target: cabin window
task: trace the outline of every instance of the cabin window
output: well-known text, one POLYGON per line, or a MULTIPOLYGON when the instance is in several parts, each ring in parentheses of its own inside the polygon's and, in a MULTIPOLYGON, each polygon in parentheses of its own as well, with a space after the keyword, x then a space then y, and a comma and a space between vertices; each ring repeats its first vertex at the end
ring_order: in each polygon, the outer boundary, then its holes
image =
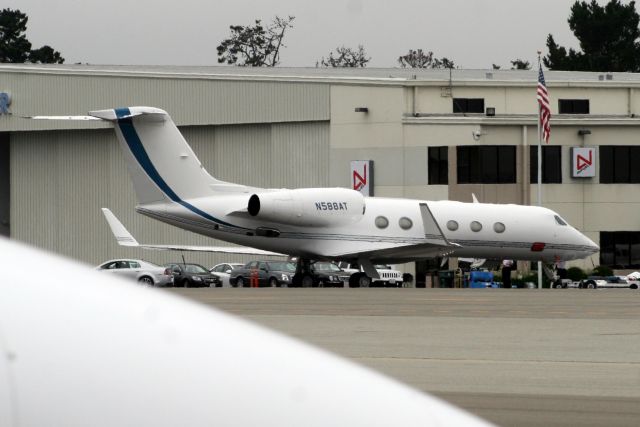
MULTIPOLYGON (((561 146, 542 146, 542 183, 562 183, 561 152, 561 146)), ((530 146, 530 183, 535 184, 538 179, 537 175, 538 161, 538 146, 530 146)))
POLYGON ((567 226, 567 224, 562 218, 557 215, 554 216, 554 217, 557 224, 561 225, 562 226, 567 226))
POLYGON ((376 227, 383 229, 387 228, 389 224, 389 222, 387 218, 383 216, 378 216, 377 218, 376 216, 375 223, 376 227))
POLYGON ((411 219, 410 219, 406 217, 402 217, 401 219, 400 217, 399 224, 400 228, 405 229, 403 230, 408 230, 412 227, 413 223, 412 223, 411 219))
POLYGON ((496 222, 495 224, 494 222, 493 228, 496 233, 503 233, 506 229, 505 225, 504 224, 500 222, 496 222))
POLYGON ((475 232, 478 232, 482 230, 482 225, 481 223, 477 221, 473 221, 470 225, 471 230, 475 232))
POLYGON ((457 230, 459 226, 457 222, 453 220, 449 220, 447 223, 447 228, 451 231, 455 231, 457 230))

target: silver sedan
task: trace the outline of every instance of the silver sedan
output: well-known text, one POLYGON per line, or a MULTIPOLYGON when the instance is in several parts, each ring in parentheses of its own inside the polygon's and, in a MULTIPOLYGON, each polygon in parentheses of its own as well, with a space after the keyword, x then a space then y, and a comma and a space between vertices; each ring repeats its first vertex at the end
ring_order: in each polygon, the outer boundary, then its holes
POLYGON ((163 287, 168 286, 173 286, 173 276, 169 268, 162 267, 147 261, 134 259, 115 259, 103 263, 95 269, 99 271, 134 280, 143 285, 163 287))
POLYGON ((230 274, 231 271, 236 268, 240 268, 245 265, 241 263, 222 263, 216 265, 210 269, 210 272, 221 280, 223 287, 231 287, 229 280, 230 274))

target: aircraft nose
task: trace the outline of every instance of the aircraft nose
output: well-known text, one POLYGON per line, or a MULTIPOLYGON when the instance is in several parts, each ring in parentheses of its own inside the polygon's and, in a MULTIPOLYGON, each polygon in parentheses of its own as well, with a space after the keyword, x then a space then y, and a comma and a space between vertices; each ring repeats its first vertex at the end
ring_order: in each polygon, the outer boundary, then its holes
POLYGON ((583 234, 581 233, 580 233, 582 237, 583 243, 584 241, 584 245, 587 249, 586 250, 589 256, 600 251, 600 247, 594 242, 583 234))

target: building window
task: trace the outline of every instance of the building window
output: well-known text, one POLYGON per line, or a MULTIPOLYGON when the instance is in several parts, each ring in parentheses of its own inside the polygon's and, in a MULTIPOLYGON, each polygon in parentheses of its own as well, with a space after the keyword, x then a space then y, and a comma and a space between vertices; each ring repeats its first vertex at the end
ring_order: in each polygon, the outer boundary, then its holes
POLYGON ((453 98, 453 113, 484 113, 484 98, 453 98))
POLYGON ((600 264, 613 268, 624 269, 636 269, 640 268, 640 232, 600 232, 600 264))
MULTIPOLYGON (((561 146, 542 146, 542 183, 562 183, 561 152, 561 146)), ((530 146, 530 183, 538 183, 537 171, 538 163, 537 164, 538 146, 530 146)))
POLYGON ((428 181, 430 185, 437 185, 439 184, 448 185, 448 147, 428 147, 428 175, 429 173, 428 181))
POLYGON ((498 183, 516 183, 516 146, 457 146, 457 183, 462 184, 481 183, 485 184, 498 183))
POLYGON ((560 114, 589 114, 589 99, 560 99, 558 102, 558 110, 560 114))
POLYGON ((600 168, 600 183, 640 183, 640 168, 636 165, 640 165, 640 146, 599 146, 600 168))

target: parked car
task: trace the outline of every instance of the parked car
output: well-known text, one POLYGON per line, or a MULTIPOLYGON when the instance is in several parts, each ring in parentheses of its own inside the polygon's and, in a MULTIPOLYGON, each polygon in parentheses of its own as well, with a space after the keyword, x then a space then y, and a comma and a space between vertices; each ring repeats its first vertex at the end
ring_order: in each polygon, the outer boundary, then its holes
POLYGON ((247 287, 252 285, 252 280, 257 280, 257 286, 269 286, 273 287, 290 286, 292 277, 295 273, 296 267, 295 263, 286 261, 250 261, 243 266, 232 270, 229 277, 229 281, 232 286, 239 287, 247 287))
POLYGON ((107 261, 96 267, 96 270, 107 273, 136 280, 143 285, 163 287, 173 285, 173 276, 169 268, 162 267, 147 261, 134 259, 116 259, 107 261))
POLYGON ((233 269, 240 268, 245 265, 241 263, 222 263, 216 265, 209 270, 212 274, 218 277, 221 281, 223 287, 231 287, 229 280, 230 274, 233 269))
POLYGON ((581 288, 593 289, 598 288, 632 288, 633 284, 628 281, 624 278, 616 276, 608 276, 604 277, 598 276, 591 276, 586 279, 582 281, 582 285, 581 288))
POLYGON ((220 279, 211 273, 204 267, 198 264, 188 263, 168 263, 164 265, 169 268, 174 277, 174 285, 178 287, 221 287, 222 283, 220 279))
POLYGON ((631 289, 639 289, 640 285, 640 272, 635 271, 627 275, 625 278, 629 283, 631 289))
POLYGON ((578 288, 582 287, 582 281, 574 281, 570 279, 557 279, 554 283, 553 281, 552 287, 558 289, 565 288, 563 289, 570 288, 578 288))
POLYGON ((358 264, 350 264, 347 262, 341 262, 337 265, 343 270, 349 274, 349 286, 354 287, 385 286, 383 287, 401 287, 403 282, 403 276, 401 272, 386 265, 373 265, 381 278, 373 280, 366 275, 358 264))
MULTIPOLYGON (((311 264, 312 280, 311 286, 327 287, 343 287, 345 282, 349 280, 350 275, 334 263, 318 261, 311 264)), ((303 286, 307 285, 303 279, 302 284, 303 286)))

